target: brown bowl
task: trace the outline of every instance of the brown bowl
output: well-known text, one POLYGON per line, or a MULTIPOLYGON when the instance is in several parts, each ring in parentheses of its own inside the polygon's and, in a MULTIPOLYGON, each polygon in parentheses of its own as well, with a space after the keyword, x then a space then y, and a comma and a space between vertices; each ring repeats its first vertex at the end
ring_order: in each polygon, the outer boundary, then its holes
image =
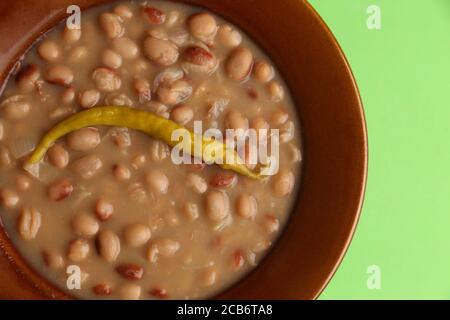
MULTIPOLYGON (((237 284, 217 297, 227 299, 313 299, 318 297, 333 275, 344 255, 352 237, 362 204, 367 171, 367 143, 365 121, 361 102, 356 84, 344 55, 330 31, 314 10, 305 0, 248 0, 234 1, 212 0, 182 0, 205 7, 233 22, 253 37, 272 58, 288 84, 297 106, 302 127, 303 151, 303 175, 296 204, 289 223, 273 249, 257 268, 237 284)), ((76 3, 83 8, 105 2, 104 0, 17 0, 0 2, 0 82, 3 83, 19 58, 35 39, 63 18, 67 6, 76 3)), ((22 299, 69 298, 65 294, 46 281, 29 266, 13 247, 4 231, 0 229, 0 298, 22 299)))

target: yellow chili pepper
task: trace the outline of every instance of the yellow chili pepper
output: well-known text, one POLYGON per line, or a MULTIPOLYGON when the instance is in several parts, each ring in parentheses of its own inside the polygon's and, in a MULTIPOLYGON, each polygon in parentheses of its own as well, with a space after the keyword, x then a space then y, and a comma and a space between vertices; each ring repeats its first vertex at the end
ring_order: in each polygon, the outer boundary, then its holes
POLYGON ((240 157, 238 156, 236 151, 228 149, 225 144, 216 140, 197 135, 186 128, 172 121, 156 115, 151 112, 126 107, 104 106, 94 108, 77 113, 62 121, 46 133, 28 160, 28 164, 34 164, 40 161, 48 150, 58 139, 71 132, 85 127, 99 125, 125 127, 141 131, 157 139, 159 139, 172 147, 176 146, 184 139, 181 137, 177 140, 172 140, 172 134, 175 130, 180 129, 186 130, 190 136, 190 154, 195 157, 199 158, 208 163, 215 163, 225 169, 229 169, 248 177, 255 179, 263 179, 262 175, 254 172, 247 168, 240 157), (200 140, 202 148, 194 148, 194 141, 200 140), (234 161, 225 161, 225 157, 233 157, 234 161), (211 151, 208 155, 204 153, 205 148, 211 151))

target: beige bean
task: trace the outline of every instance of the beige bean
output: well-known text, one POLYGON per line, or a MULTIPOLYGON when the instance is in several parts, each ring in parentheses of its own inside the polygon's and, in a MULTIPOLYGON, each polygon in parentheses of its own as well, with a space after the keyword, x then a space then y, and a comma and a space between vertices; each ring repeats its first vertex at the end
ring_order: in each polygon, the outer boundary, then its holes
POLYGON ((139 300, 141 295, 141 288, 139 285, 132 283, 125 283, 119 288, 118 293, 120 299, 125 300, 139 300))
POLYGON ((114 144, 120 148, 126 148, 130 146, 131 144, 131 138, 127 128, 115 128, 112 132, 112 134, 111 134, 114 144))
POLYGON ((72 64, 81 63, 88 55, 88 51, 87 47, 83 46, 79 46, 72 49, 67 58, 67 61, 72 64))
POLYGON ((200 176, 196 174, 192 173, 189 173, 186 179, 187 186, 191 187, 194 191, 200 194, 202 194, 206 192, 208 188, 207 182, 200 176))
POLYGON ((67 166, 69 162, 69 154, 65 148, 60 144, 56 144, 49 148, 49 149, 47 153, 49 161, 54 167, 59 168, 63 168, 67 166))
POLYGON ((86 109, 94 106, 99 102, 100 98, 100 93, 98 90, 94 89, 91 89, 80 92, 80 93, 78 97, 78 102, 81 107, 86 109))
POLYGON ((88 255, 90 251, 90 247, 89 243, 85 240, 81 239, 77 239, 70 242, 68 250, 68 259, 72 261, 73 262, 80 262, 87 258, 88 255))
POLYGON ((117 38, 123 35, 124 31, 124 28, 121 22, 119 17, 117 15, 110 13, 104 13, 99 16, 99 23, 102 30, 109 39, 117 38))
POLYGON ((177 46, 173 43, 169 41, 159 39, 152 37, 147 37, 144 42, 144 52, 147 58, 158 65, 167 66, 174 64, 177 61, 179 54, 177 46))
POLYGON ((293 122, 294 121, 288 121, 280 127, 280 141, 284 143, 290 142, 294 137, 295 133, 295 126, 293 122))
POLYGON ((20 90, 27 92, 33 91, 36 87, 36 84, 39 79, 41 75, 39 68, 35 65, 34 64, 30 64, 30 65, 25 66, 18 74, 16 78, 16 82, 20 90))
POLYGON ((164 143, 158 140, 153 140, 150 149, 150 156, 153 161, 157 161, 158 162, 163 160, 167 158, 170 154, 170 150, 167 144, 164 143))
POLYGON ((159 256, 166 257, 171 257, 175 255, 181 247, 180 243, 176 240, 169 238, 161 238, 154 240, 147 250, 147 259, 153 263, 157 261, 159 256))
POLYGON ((70 29, 66 27, 63 31, 63 39, 66 44, 70 45, 75 43, 81 39, 82 32, 81 29, 77 29, 77 28, 70 29))
POLYGON ((226 73, 228 77, 234 80, 238 81, 242 81, 246 79, 251 72, 253 65, 253 55, 250 50, 244 47, 238 47, 232 51, 226 61, 225 66, 226 73))
POLYGON ((271 125, 275 127, 279 127, 283 124, 289 119, 289 115, 284 108, 278 108, 271 114, 270 121, 271 125))
POLYGON ((249 122, 247 118, 240 112, 236 110, 230 110, 227 114, 226 116, 225 123, 226 128, 231 129, 238 129, 247 130, 249 127, 249 122))
POLYGON ((49 186, 48 191, 48 196, 51 201, 59 201, 63 200, 68 197, 72 193, 74 188, 72 183, 69 179, 65 178, 60 179, 56 180, 49 186))
POLYGON ((146 156, 143 154, 139 154, 135 156, 134 156, 131 162, 131 166, 135 169, 138 170, 136 169, 142 168, 145 164, 147 160, 146 156))
POLYGON ((104 65, 109 68, 114 69, 118 69, 122 64, 122 57, 116 52, 110 49, 105 49, 102 54, 101 60, 103 64, 104 65))
POLYGON ((146 179, 147 183, 152 191, 159 195, 166 194, 168 190, 169 184, 169 180, 167 177, 163 172, 159 170, 153 169, 147 173, 146 179))
POLYGON ((55 42, 51 40, 44 40, 39 46, 37 50, 41 58, 48 62, 54 62, 58 60, 60 56, 60 51, 59 47, 56 42, 55 42))
POLYGON ((189 73, 203 73, 212 74, 216 70, 219 63, 214 53, 202 47, 196 46, 191 46, 184 50, 182 58, 183 62, 182 66, 185 71, 189 73))
POLYGON ((133 87, 135 91, 138 96, 139 100, 140 103, 144 103, 151 100, 151 88, 150 83, 146 80, 142 78, 135 78, 133 82, 133 87))
POLYGON ((95 83, 98 90, 105 92, 112 92, 121 88, 122 82, 119 76, 116 72, 112 70, 107 68, 102 67, 100 68, 96 68, 92 74, 92 78, 95 83))
POLYGON ((114 262, 117 258, 120 252, 120 240, 118 236, 112 231, 108 230, 102 230, 98 235, 96 241, 97 249, 100 255, 105 261, 110 262, 114 262))
POLYGON ((159 101, 166 105, 173 105, 178 104, 188 99, 192 95, 193 89, 191 85, 187 80, 183 79, 179 79, 174 81, 168 82, 163 82, 158 88, 156 93, 159 101))
POLYGON ((51 83, 66 86, 70 85, 73 81, 74 77, 74 75, 72 71, 69 67, 62 65, 53 65, 48 68, 44 79, 51 83))
POLYGON ((174 27, 180 20, 181 16, 181 15, 180 11, 176 10, 171 10, 167 15, 166 22, 165 20, 165 25, 170 28, 174 27))
POLYGON ((266 233, 270 234, 273 233, 277 232, 279 230, 280 224, 278 219, 272 215, 268 214, 267 214, 262 217, 262 219, 261 224, 266 233))
POLYGON ((183 213, 187 218, 189 221, 193 221, 197 219, 199 216, 199 209, 197 205, 197 204, 190 202, 186 202, 183 207, 183 213))
POLYGON ((226 47, 236 47, 240 45, 242 41, 242 35, 233 26, 226 24, 224 24, 219 27, 217 35, 217 39, 220 44, 226 47))
POLYGON ((271 101, 276 102, 283 100, 284 96, 284 90, 283 88, 278 82, 274 81, 269 81, 271 82, 267 83, 266 88, 267 94, 268 94, 271 101))
POLYGON ((273 79, 274 75, 274 70, 272 66, 268 63, 264 61, 259 61, 255 63, 253 70, 253 75, 255 79, 263 83, 265 83, 273 79))
POLYGON ((211 221, 216 222, 220 222, 224 220, 229 214, 229 200, 227 195, 223 192, 216 190, 211 190, 206 194, 205 201, 205 208, 206 214, 211 221))
POLYGON ((250 219, 254 218, 257 213, 257 202, 255 197, 251 195, 244 193, 245 194, 241 194, 237 197, 236 206, 236 211, 238 215, 244 218, 250 219))
POLYGON ((30 188, 31 184, 31 180, 28 176, 20 174, 19 174, 16 179, 16 184, 18 189, 22 191, 28 190, 30 188))
POLYGON ((131 224, 125 227, 123 231, 123 238, 127 246, 134 248, 141 246, 147 243, 149 240, 151 236, 151 232, 150 228, 145 225, 137 223, 135 224, 131 224))
POLYGON ((129 180, 131 176, 131 172, 129 168, 125 165, 120 163, 113 166, 113 173, 116 179, 120 181, 124 181, 129 180))
POLYGON ((88 151, 93 149, 98 146, 101 141, 100 135, 98 129, 94 127, 84 127, 86 128, 79 129, 67 135, 66 141, 69 148, 75 151, 88 151))
POLYGON ((113 203, 109 200, 105 198, 101 198, 97 200, 95 207, 95 212, 97 217, 100 221, 104 221, 109 220, 112 216, 114 212, 114 207, 113 203))
POLYGON ((211 14, 202 12, 204 13, 193 14, 195 15, 190 16, 187 22, 189 32, 195 37, 202 41, 207 42, 213 40, 217 32, 218 28, 217 23, 215 19, 211 14))
POLYGON ((99 225, 95 218, 87 213, 83 212, 75 215, 72 220, 71 225, 73 230, 77 235, 85 237, 91 237, 95 235, 98 231, 99 229, 99 225))
POLYGON ((153 7, 148 6, 144 6, 142 9, 142 14, 146 20, 150 23, 154 25, 159 25, 164 23, 166 18, 166 17, 165 13, 158 9, 153 7))
POLYGON ((29 115, 31 108, 29 103, 24 101, 12 101, 5 103, 2 107, 2 113, 5 118, 13 121, 22 119, 29 115))
POLYGON ((286 169, 281 169, 272 179, 272 190, 274 193, 276 197, 282 197, 286 196, 291 193, 294 187, 295 182, 295 178, 294 174, 290 171, 286 169))
POLYGON ((106 105, 125 106, 129 106, 129 107, 134 105, 133 101, 125 94, 121 93, 110 93, 105 97, 105 101, 104 99, 106 105))
POLYGON ((193 119, 194 115, 194 113, 191 107, 185 104, 181 104, 172 108, 170 116, 172 120, 178 123, 179 124, 184 125, 188 123, 193 119))
POLYGON ((66 104, 66 105, 71 103, 74 101, 75 97, 75 89, 72 87, 71 87, 64 89, 64 90, 61 94, 61 103, 66 104))
POLYGON ((250 127, 256 130, 258 132, 256 132, 258 139, 266 139, 268 135, 270 127, 268 123, 263 116, 259 116, 251 120, 250 127))
POLYGON ((130 60, 135 58, 138 56, 139 52, 139 48, 137 44, 132 40, 129 38, 125 37, 121 37, 121 38, 114 39, 112 42, 112 47, 122 58, 126 60, 130 60))
POLYGON ((102 160, 96 155, 87 155, 75 161, 72 165, 72 170, 79 175, 84 179, 89 179, 96 175, 99 171, 102 168, 103 164, 102 160))
POLYGON ((43 253, 43 257, 44 261, 47 266, 48 267, 52 269, 61 269, 64 265, 64 260, 63 256, 58 253, 51 251, 45 250, 43 253))
POLYGON ((207 287, 214 285, 217 279, 217 271, 215 268, 211 267, 208 268, 202 272, 201 277, 201 282, 202 286, 207 287))
POLYGON ((115 7, 114 6, 113 12, 120 17, 125 20, 131 19, 133 17, 133 13, 129 7, 125 5, 119 5, 115 7))
POLYGON ((5 208, 12 208, 16 206, 19 202, 20 198, 18 193, 12 189, 8 188, 4 188, 0 189, 0 201, 1 205, 5 208))
POLYGON ((22 209, 22 210, 18 218, 17 223, 17 228, 20 235, 24 240, 31 240, 36 237, 41 225, 41 214, 36 208, 32 207, 26 207, 22 209))

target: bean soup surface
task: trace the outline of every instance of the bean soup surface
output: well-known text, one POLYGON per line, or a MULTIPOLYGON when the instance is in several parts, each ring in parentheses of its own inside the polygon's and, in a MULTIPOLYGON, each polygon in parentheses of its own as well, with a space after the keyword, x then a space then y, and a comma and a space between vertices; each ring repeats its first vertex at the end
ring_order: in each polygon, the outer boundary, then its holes
POLYGON ((288 218, 298 182, 301 158, 299 128, 292 100, 286 87, 269 58, 239 29, 218 16, 195 7, 169 2, 150 1, 146 2, 121 2, 93 8, 81 13, 81 29, 68 29, 64 23, 47 33, 25 56, 16 72, 11 75, 0 100, 0 216, 6 232, 26 260, 43 276, 69 294, 85 299, 190 299, 210 297, 234 283, 255 267, 270 248, 288 218), (204 128, 280 129, 280 168, 277 174, 261 181, 249 179, 215 165, 193 164, 175 165, 171 159, 169 147, 160 141, 131 129, 99 126, 80 129, 57 141, 49 150, 39 165, 39 172, 27 172, 22 165, 45 132, 67 117, 82 110, 103 105, 127 106, 154 112, 192 129, 194 120, 201 120, 204 128), (80 271, 80 289, 71 276, 80 271))

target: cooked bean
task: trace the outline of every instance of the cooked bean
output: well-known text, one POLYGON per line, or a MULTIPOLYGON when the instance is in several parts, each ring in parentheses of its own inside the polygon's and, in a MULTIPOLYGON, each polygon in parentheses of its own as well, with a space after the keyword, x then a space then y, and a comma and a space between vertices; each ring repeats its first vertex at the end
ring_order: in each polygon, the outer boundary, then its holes
POLYGON ((63 256, 55 252, 46 250, 46 251, 43 252, 43 257, 44 261, 47 266, 48 267, 52 269, 61 269, 64 265, 64 260, 63 256))
POLYGON ((187 80, 183 79, 179 79, 172 82, 163 82, 158 88, 156 93, 159 101, 166 105, 173 105, 178 104, 184 101, 189 98, 192 94, 193 90, 191 84, 187 80))
POLYGON ((269 234, 277 232, 279 229, 279 220, 272 215, 267 214, 262 217, 262 226, 267 233, 269 234))
POLYGON ((144 274, 144 268, 136 264, 127 263, 123 263, 116 267, 116 271, 124 278, 128 280, 141 280, 144 274))
POLYGON ((232 172, 226 171, 220 171, 213 176, 209 182, 210 185, 215 188, 229 189, 235 186, 237 182, 238 178, 236 174, 232 172))
POLYGON ((257 212, 257 202, 255 197, 251 195, 245 193, 239 195, 236 202, 236 211, 239 216, 250 219, 254 218, 257 212))
POLYGON ((0 201, 2 206, 6 208, 12 208, 16 206, 19 202, 20 198, 17 192, 11 189, 7 188, 2 188, 0 191, 0 201))
POLYGON ((166 18, 166 17, 165 13, 158 9, 153 7, 146 6, 142 8, 143 17, 144 16, 148 22, 154 25, 159 25, 164 23, 166 18))
POLYGON ((112 292, 112 288, 107 284, 101 283, 103 284, 98 284, 93 287, 93 292, 98 296, 107 296, 111 295, 112 292))
POLYGON ((153 161, 161 161, 165 159, 170 155, 170 151, 168 145, 158 140, 154 140, 151 145, 150 152, 150 156, 153 161))
POLYGON ((63 178, 53 182, 49 187, 48 190, 48 196, 51 201, 60 201, 68 197, 72 193, 74 188, 72 183, 69 179, 65 178, 63 178))
POLYGON ((240 112, 236 110, 231 110, 227 113, 225 121, 225 125, 227 129, 238 129, 247 130, 249 127, 249 122, 247 118, 240 112))
POLYGON ((2 107, 2 112, 4 117, 9 120, 19 120, 25 118, 29 113, 31 108, 29 103, 24 101, 12 101, 5 103, 2 107))
POLYGON ((268 123, 263 116, 259 116, 251 120, 250 127, 256 130, 258 132, 256 132, 258 139, 266 139, 269 131, 270 127, 268 123))
POLYGON ((199 210, 197 204, 190 202, 186 202, 183 207, 183 212, 186 217, 191 221, 192 221, 196 220, 199 216, 199 210))
POLYGON ((122 82, 119 76, 116 72, 112 70, 107 68, 102 67, 100 68, 96 68, 92 74, 92 78, 95 83, 98 90, 105 92, 112 92, 121 88, 122 82))
POLYGON ((197 46, 191 46, 183 51, 183 67, 187 72, 192 73, 205 73, 209 74, 214 72, 218 65, 218 60, 214 54, 214 53, 201 47, 197 46))
POLYGON ((282 108, 277 108, 272 114, 270 119, 271 125, 275 127, 279 127, 286 122, 289 118, 289 114, 282 108))
POLYGON ((131 138, 127 128, 115 128, 112 133, 111 135, 116 146, 120 148, 126 148, 130 146, 131 144, 131 138))
POLYGON ((45 78, 48 82, 60 85, 67 86, 71 84, 74 78, 74 75, 72 71, 69 67, 62 65, 55 65, 48 68, 46 73, 45 78))
POLYGON ((133 103, 131 99, 126 95, 122 93, 110 93, 112 94, 108 94, 105 98, 105 102, 107 105, 124 106, 133 106, 133 103))
POLYGON ((95 218, 92 216, 84 212, 83 212, 74 216, 74 217, 71 224, 74 231, 77 235, 87 237, 91 237, 95 235, 98 231, 99 229, 99 225, 95 218))
POLYGON ((140 298, 141 292, 141 288, 139 285, 131 283, 124 283, 119 290, 119 297, 124 300, 139 300, 140 298))
POLYGON ((149 247, 147 253, 147 259, 151 262, 156 262, 159 256, 166 257, 171 257, 177 253, 181 246, 179 242, 173 239, 167 238, 161 238, 153 241, 153 242, 149 247))
POLYGON ((194 191, 200 194, 206 192, 208 187, 206 181, 200 176, 196 174, 191 173, 189 174, 188 174, 186 182, 187 184, 187 186, 191 187, 194 191))
POLYGON ((133 82, 133 87, 138 96, 140 104, 151 100, 151 88, 150 83, 146 80, 142 78, 135 78, 133 82))
POLYGON ((192 35, 202 41, 208 42, 212 40, 215 36, 217 32, 218 27, 215 18, 211 15, 207 13, 200 13, 190 16, 187 23, 189 31, 192 35))
POLYGON ((132 40, 126 37, 123 37, 115 39, 112 42, 112 46, 115 51, 124 59, 129 60, 133 59, 137 57, 139 52, 139 48, 136 43, 132 40))
POLYGON ((272 179, 272 189, 274 193, 277 197, 283 197, 291 193, 294 187, 295 179, 294 175, 291 171, 284 169, 282 169, 272 179))
POLYGON ((70 45, 73 44, 81 39, 82 32, 81 29, 73 28, 75 29, 64 28, 63 33, 63 39, 65 43, 70 45))
POLYGON ((146 37, 144 44, 144 52, 147 58, 158 65, 167 66, 174 64, 177 61, 179 54, 177 46, 173 43, 169 41, 159 39, 152 37, 146 37))
POLYGON ((284 96, 284 90, 282 86, 278 83, 274 81, 272 81, 266 84, 266 90, 268 94, 270 99, 274 102, 278 102, 282 100, 284 96))
POLYGON ((125 227, 123 231, 123 238, 127 246, 134 248, 141 246, 148 242, 151 236, 151 233, 150 228, 145 225, 137 223, 136 224, 132 224, 125 227))
POLYGON ((66 139, 68 145, 72 150, 77 151, 86 151, 94 149, 101 141, 100 135, 98 129, 93 127, 86 127, 75 131, 69 134, 66 139))
POLYGON ((260 61, 255 63, 253 70, 253 75, 255 79, 263 83, 265 83, 271 80, 274 76, 274 70, 272 66, 268 63, 264 61, 260 61))
POLYGON ((79 159, 72 164, 72 168, 74 172, 81 176, 84 179, 89 179, 93 177, 102 168, 103 164, 102 160, 96 155, 88 155, 79 159))
POLYGON ((87 258, 88 255, 90 251, 90 247, 89 243, 85 240, 81 239, 77 239, 70 242, 68 252, 68 259, 74 262, 80 262, 87 258))
POLYGON ((61 94, 61 102, 66 105, 71 103, 74 101, 75 97, 75 89, 72 87, 71 87, 64 89, 64 90, 61 94))
POLYGON ((113 173, 116 179, 120 181, 124 181, 129 180, 131 176, 131 172, 129 168, 125 165, 120 163, 113 166, 113 173))
POLYGON ((130 19, 133 17, 133 13, 128 6, 124 5, 119 5, 114 8, 114 13, 123 19, 130 19))
POLYGON ((60 50, 58 46, 54 41, 50 40, 45 40, 38 48, 38 52, 41 58, 48 62, 54 62, 58 60, 60 56, 60 50))
POLYGON ((251 72, 253 65, 253 55, 250 50, 244 47, 238 47, 231 52, 226 62, 225 67, 226 72, 229 78, 234 80, 241 81, 245 80, 251 72))
POLYGON ((218 30, 217 37, 218 42, 224 46, 229 47, 236 47, 240 45, 242 41, 242 37, 238 30, 237 30, 233 27, 231 25, 225 24, 220 26, 218 30))
POLYGON ((146 156, 143 154, 138 154, 132 159, 131 164, 132 167, 137 170, 138 169, 142 167, 143 167, 146 162, 146 156))
POLYGON ((181 15, 180 11, 176 10, 171 10, 167 15, 166 21, 165 23, 167 27, 171 28, 175 26, 180 20, 181 15))
POLYGON ((22 209, 17 221, 17 228, 20 235, 24 240, 31 240, 36 237, 41 225, 41 214, 36 208, 32 207, 27 207, 22 209))
POLYGON ((104 13, 99 16, 99 23, 101 28, 107 37, 112 38, 110 39, 117 38, 121 36, 122 36, 124 32, 124 28, 121 22, 119 17, 117 15, 109 13, 104 13))
POLYGON ((206 213, 209 219, 214 222, 220 222, 228 216, 229 212, 229 200, 227 195, 223 192, 215 190, 211 190, 206 194, 205 201, 205 207, 206 213))
POLYGON ((109 68, 114 69, 118 69, 122 64, 122 58, 119 54, 114 51, 110 49, 105 49, 102 54, 101 60, 103 64, 104 65, 109 68))
POLYGON ((19 88, 20 89, 24 91, 29 92, 35 89, 36 87, 36 83, 39 79, 41 74, 39 69, 36 65, 32 64, 25 66, 18 74, 16 78, 16 82, 19 88))
POLYGON ((78 46, 71 50, 71 51, 69 54, 67 59, 69 63, 74 64, 79 63, 88 56, 88 49, 84 46, 78 46))
POLYGON ((167 298, 168 294, 167 295, 167 290, 162 288, 154 288, 148 293, 154 297, 161 299, 163 299, 167 298))
POLYGON ((194 113, 191 107, 185 104, 181 104, 172 108, 170 116, 172 120, 182 125, 186 124, 192 120, 194 116, 194 113))
POLYGON ((90 108, 94 106, 99 102, 100 98, 100 93, 98 90, 94 89, 89 89, 79 93, 78 100, 78 102, 82 108, 90 108))
POLYGON ((295 126, 293 122, 292 121, 288 121, 280 127, 280 141, 284 143, 290 142, 294 137, 295 131, 295 126))
POLYGON ((102 230, 98 235, 96 241, 97 249, 100 255, 105 261, 110 262, 114 262, 117 258, 120 252, 120 240, 118 236, 112 231, 108 230, 102 230))
POLYGON ((133 201, 140 202, 144 202, 146 199, 147 201, 147 193, 144 188, 142 184, 138 182, 137 182, 129 185, 127 189, 129 196, 133 201))
POLYGON ((31 179, 28 177, 24 175, 21 174, 17 176, 16 181, 17 188, 22 191, 28 190, 30 188, 31 184, 31 179))
POLYGON ((152 170, 147 173, 146 180, 151 190, 157 194, 166 194, 168 190, 169 184, 169 180, 165 174, 162 171, 158 170, 152 170))
POLYGON ((110 200, 103 198, 101 198, 97 200, 95 207, 95 212, 97 217, 100 221, 104 221, 109 220, 112 216, 114 212, 114 206, 110 200))
POLYGON ((201 274, 201 284, 206 287, 209 287, 215 284, 217 277, 217 272, 215 268, 211 267, 207 269, 201 274))
POLYGON ((49 161, 52 165, 58 168, 63 168, 67 166, 69 162, 69 154, 65 148, 60 144, 55 144, 49 149, 47 153, 49 161))

